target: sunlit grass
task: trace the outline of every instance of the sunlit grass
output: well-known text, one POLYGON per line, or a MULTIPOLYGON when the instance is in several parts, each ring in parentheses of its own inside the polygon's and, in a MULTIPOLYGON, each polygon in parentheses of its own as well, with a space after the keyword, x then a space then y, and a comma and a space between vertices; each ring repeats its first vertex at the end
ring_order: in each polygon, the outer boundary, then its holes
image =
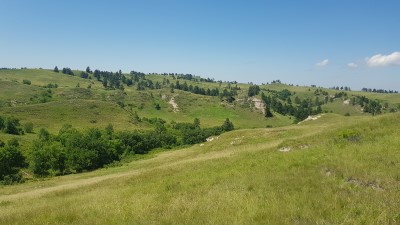
POLYGON ((317 120, 282 128, 245 130, 234 131, 224 134, 210 142, 184 149, 158 153, 155 157, 129 163, 123 166, 100 170, 90 173, 67 176, 0 189, 0 224, 191 224, 396 224, 400 222, 399 186, 400 182, 399 168, 400 158, 398 151, 400 131, 397 127, 399 115, 395 114, 376 117, 344 117, 328 114, 317 120), (40 190, 46 187, 56 187, 63 184, 77 184, 73 186, 42 193, 38 195, 28 195, 30 191, 40 190), (292 151, 286 152, 278 151, 283 146, 290 147, 292 151), (24 198, 18 198, 18 193, 28 192, 24 198), (99 182, 84 183, 91 179, 99 179, 99 182), (7 193, 17 195, 7 197, 7 193))

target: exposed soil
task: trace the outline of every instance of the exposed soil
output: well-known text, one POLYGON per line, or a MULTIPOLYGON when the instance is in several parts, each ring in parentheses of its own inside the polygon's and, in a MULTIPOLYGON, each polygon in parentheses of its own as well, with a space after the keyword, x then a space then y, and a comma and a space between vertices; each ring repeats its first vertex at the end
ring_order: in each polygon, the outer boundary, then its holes
POLYGON ((260 110, 264 115, 265 113, 265 105, 263 101, 259 99, 255 98, 253 98, 252 101, 256 109, 260 110))
POLYGON ((179 108, 177 102, 176 104, 175 99, 173 96, 168 103, 171 105, 172 105, 174 113, 175 112, 179 112, 179 108))

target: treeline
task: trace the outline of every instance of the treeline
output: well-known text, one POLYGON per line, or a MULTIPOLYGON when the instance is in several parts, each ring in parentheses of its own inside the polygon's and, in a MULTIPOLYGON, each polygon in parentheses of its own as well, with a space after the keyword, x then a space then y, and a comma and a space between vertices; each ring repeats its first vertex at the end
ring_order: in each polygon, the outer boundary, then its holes
POLYGON ((344 86, 338 87, 340 86, 333 86, 335 87, 331 87, 328 89, 337 90, 351 91, 351 88, 346 86, 342 87, 344 86))
POLYGON ((197 86, 198 85, 193 86, 192 84, 188 85, 186 81, 182 84, 178 81, 177 80, 175 84, 176 85, 172 84, 170 85, 172 93, 174 89, 176 89, 189 92, 196 94, 211 96, 219 96, 223 101, 223 99, 230 103, 231 103, 235 100, 235 96, 237 96, 237 90, 240 90, 237 86, 232 88, 229 84, 227 88, 224 88, 222 92, 217 88, 211 88, 213 89, 207 88, 207 89, 197 86))
POLYGON ((382 113, 382 108, 383 108, 381 104, 378 100, 371 100, 364 96, 355 96, 351 98, 351 102, 353 105, 357 104, 361 106, 363 108, 363 112, 370 113, 373 115, 379 114, 382 113))
POLYGON ((383 93, 387 94, 398 93, 398 91, 388 90, 381 89, 377 89, 373 88, 374 89, 368 88, 362 88, 362 91, 366 92, 379 93, 383 93))
POLYGON ((159 148, 171 148, 176 146, 193 144, 203 142, 210 136, 217 135, 234 129, 233 123, 227 118, 221 126, 209 128, 200 128, 200 119, 195 119, 193 123, 172 123, 167 125, 164 120, 157 118, 147 119, 147 121, 155 126, 153 130, 142 130, 115 132, 111 124, 104 129, 92 128, 81 132, 70 125, 64 125, 57 134, 50 134, 47 130, 42 128, 38 134, 38 138, 33 143, 29 150, 26 159, 21 153, 18 142, 11 142, 7 144, 0 142, 0 180, 5 183, 20 182, 22 177, 18 172, 21 167, 29 167, 36 176, 50 176, 77 173, 93 170, 118 161, 127 156, 133 154, 145 154, 154 149, 159 148))
POLYGON ((317 114, 322 113, 322 108, 321 106, 328 103, 328 101, 332 102, 336 98, 347 97, 347 93, 343 92, 337 92, 334 96, 330 96, 327 92, 321 89, 314 90, 315 99, 308 98, 306 99, 301 99, 292 92, 286 89, 280 91, 267 89, 263 89, 269 93, 269 95, 265 95, 262 91, 261 97, 265 104, 265 117, 273 117, 273 112, 281 114, 295 117, 295 122, 297 122, 306 119, 308 116, 317 114), (291 98, 294 97, 294 100, 291 98))
POLYGON ((280 114, 285 115, 294 116, 297 122, 306 119, 310 115, 317 114, 322 112, 322 107, 321 109, 322 102, 318 101, 319 102, 314 102, 310 99, 306 99, 295 101, 299 104, 294 105, 289 97, 283 100, 275 95, 268 96, 262 93, 262 99, 266 105, 265 112, 265 117, 273 117, 272 111, 276 112, 280 114))
POLYGON ((213 79, 215 78, 203 78, 199 76, 190 74, 172 73, 162 73, 160 74, 156 73, 152 73, 150 74, 166 76, 170 76, 174 79, 182 79, 197 82, 206 82, 213 83, 217 82, 213 79))

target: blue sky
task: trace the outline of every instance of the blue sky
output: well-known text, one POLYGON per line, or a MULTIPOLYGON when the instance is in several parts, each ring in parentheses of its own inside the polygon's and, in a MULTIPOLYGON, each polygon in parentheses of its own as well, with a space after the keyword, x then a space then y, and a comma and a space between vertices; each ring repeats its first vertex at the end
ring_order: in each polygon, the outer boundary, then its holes
POLYGON ((400 1, 392 0, 313 0, 239 1, 145 0, 141 1, 105 0, 35 0, 0 0, 0 67, 34 67, 51 68, 55 66, 76 69, 85 69, 87 65, 94 69, 116 71, 169 72, 190 73, 222 80, 263 83, 278 79, 286 83, 305 85, 315 84, 326 87, 337 86, 349 86, 356 90, 366 87, 400 90, 400 1))

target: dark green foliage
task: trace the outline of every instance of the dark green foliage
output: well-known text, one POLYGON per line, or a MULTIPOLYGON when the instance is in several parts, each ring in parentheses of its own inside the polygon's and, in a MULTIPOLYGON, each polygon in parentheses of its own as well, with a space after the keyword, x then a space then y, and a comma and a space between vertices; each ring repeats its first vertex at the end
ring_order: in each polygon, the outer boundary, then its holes
POLYGON ((49 88, 58 88, 58 84, 55 83, 55 84, 50 83, 42 87, 49 88))
POLYGON ((100 167, 119 159, 121 152, 118 152, 118 148, 117 145, 113 144, 108 135, 95 128, 90 129, 82 133, 74 129, 70 126, 67 125, 62 128, 57 136, 52 137, 46 130, 42 129, 39 135, 39 139, 34 142, 31 151, 30 165, 34 173, 40 176, 65 174, 92 170, 100 167))
POLYGON ((55 68, 53 70, 54 72, 59 73, 59 70, 57 66, 55 66, 55 68))
POLYGON ((4 131, 9 134, 18 135, 23 133, 22 129, 20 128, 20 124, 19 119, 13 117, 7 118, 5 125, 4 131))
POLYGON ((0 147, 0 182, 2 183, 9 184, 22 181, 22 176, 18 175, 19 169, 25 166, 25 159, 20 150, 18 142, 13 141, 2 147, 0 147))
POLYGON ((356 96, 351 100, 355 103, 358 104, 362 107, 364 112, 371 113, 373 116, 381 113, 382 111, 382 106, 378 100, 371 100, 364 96, 356 96))
POLYGON ((29 80, 25 80, 24 78, 23 83, 23 84, 30 85, 31 85, 31 81, 29 80))
POLYGON ((274 116, 273 115, 271 111, 269 106, 266 106, 265 109, 265 117, 269 118, 274 116))
POLYGON ((0 118, 0 130, 3 130, 5 127, 5 117, 4 119, 1 115, 0 118))
POLYGON ((212 89, 205 89, 200 87, 196 85, 195 86, 189 85, 189 87, 185 81, 182 85, 179 81, 176 81, 175 85, 172 84, 170 85, 171 89, 171 93, 173 93, 173 90, 176 89, 185 91, 190 92, 196 94, 212 96, 218 96, 227 97, 231 95, 236 95, 236 92, 232 93, 229 91, 225 89, 225 92, 220 94, 220 92, 218 88, 212 89))
POLYGON ((62 71, 63 74, 71 75, 75 75, 74 74, 71 69, 67 67, 68 68, 63 68, 62 71))
POLYGON ((161 108, 159 104, 157 103, 155 106, 156 111, 157 110, 160 110, 161 108))
POLYGON ((234 129, 233 123, 228 120, 230 119, 226 119, 223 125, 221 126, 209 128, 200 128, 200 120, 195 118, 194 123, 175 123, 173 126, 174 129, 180 132, 180 139, 183 145, 184 144, 194 144, 204 142, 208 137, 216 135, 219 135, 224 132, 229 131, 234 129))
POLYGON ((35 174, 39 176, 60 175, 71 173, 77 173, 96 169, 119 160, 125 155, 132 154, 145 154, 154 149, 159 148, 169 148, 184 144, 193 144, 205 141, 208 137, 220 134, 234 129, 233 123, 226 119, 222 126, 204 129, 200 128, 200 120, 195 118, 194 123, 174 123, 172 128, 165 125, 166 121, 159 118, 143 118, 144 121, 154 125, 154 130, 132 131, 127 131, 116 133, 110 123, 103 131, 96 128, 92 128, 82 132, 75 129, 70 125, 64 125, 60 130, 58 135, 51 135, 46 129, 42 128, 38 134, 38 139, 34 141, 29 153, 29 161, 30 167, 35 174))
MULTIPOLYGON (((265 104, 265 111, 266 117, 273 117, 272 111, 283 115, 294 116, 295 118, 295 122, 301 121, 305 119, 310 115, 322 113, 322 109, 321 105, 326 103, 323 101, 319 101, 318 97, 314 100, 309 98, 301 100, 297 95, 294 99, 294 105, 290 97, 295 94, 286 89, 280 91, 270 90, 266 90, 271 94, 266 96, 263 92, 261 96, 265 104)), ((321 92, 318 91, 318 95, 321 93, 326 93, 321 90, 321 92)), ((344 96, 342 92, 337 95, 344 96)))
POLYGON ((234 130, 234 126, 233 124, 229 119, 228 117, 224 122, 222 126, 222 129, 225 131, 230 131, 234 130))
POLYGON ((89 66, 87 66, 86 71, 86 73, 92 73, 92 72, 89 66))
MULTIPOLYGON (((109 89, 122 89, 123 87, 123 83, 122 81, 124 76, 121 71, 115 73, 106 71, 95 70, 93 74, 94 76, 97 80, 102 82, 104 88, 109 89)), ((128 79, 124 78, 125 81, 128 79)))
POLYGON ((89 77, 89 74, 87 72, 83 72, 83 70, 80 74, 80 77, 86 79, 90 78, 89 77))
POLYGON ((33 172, 37 175, 41 176, 45 176, 50 174, 55 175, 64 174, 66 171, 66 164, 67 158, 65 150, 61 143, 57 142, 49 142, 37 140, 33 144, 31 151, 30 158, 30 166, 33 172))
POLYGON ((9 146, 18 147, 20 146, 19 143, 19 142, 17 138, 13 138, 11 139, 7 142, 8 147, 9 146))
POLYGON ((251 97, 259 94, 260 90, 260 87, 257 85, 251 85, 249 88, 248 92, 248 96, 251 97))

